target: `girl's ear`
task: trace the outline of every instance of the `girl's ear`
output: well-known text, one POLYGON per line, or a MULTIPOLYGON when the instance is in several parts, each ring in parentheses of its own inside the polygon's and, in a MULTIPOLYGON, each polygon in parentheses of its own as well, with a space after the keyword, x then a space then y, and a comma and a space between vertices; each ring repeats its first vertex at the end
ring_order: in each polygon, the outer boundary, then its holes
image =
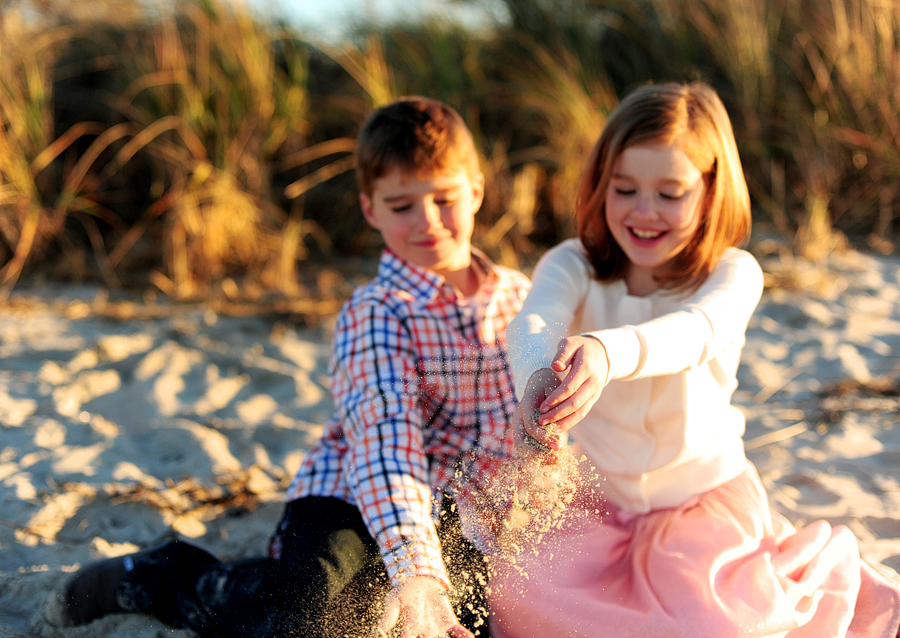
POLYGON ((378 227, 375 222, 373 208, 373 204, 371 198, 367 195, 363 193, 360 193, 359 198, 360 207, 364 217, 369 224, 369 225, 378 230, 378 227))

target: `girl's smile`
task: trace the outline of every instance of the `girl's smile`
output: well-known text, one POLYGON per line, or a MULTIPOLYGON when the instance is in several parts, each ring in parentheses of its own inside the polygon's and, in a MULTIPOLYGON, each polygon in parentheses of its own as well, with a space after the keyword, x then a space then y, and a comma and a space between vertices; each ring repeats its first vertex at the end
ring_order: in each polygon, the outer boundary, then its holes
POLYGON ((617 158, 607 191, 605 211, 607 224, 613 237, 628 258, 629 264, 625 279, 630 295, 644 296, 658 289, 659 285, 653 276, 665 271, 672 259, 685 248, 698 228, 705 186, 703 175, 678 146, 659 144, 642 144, 626 148, 617 158))
POLYGON ((649 246, 664 236, 665 231, 661 231, 632 227, 628 229, 634 237, 634 241, 640 245, 644 245, 649 246))

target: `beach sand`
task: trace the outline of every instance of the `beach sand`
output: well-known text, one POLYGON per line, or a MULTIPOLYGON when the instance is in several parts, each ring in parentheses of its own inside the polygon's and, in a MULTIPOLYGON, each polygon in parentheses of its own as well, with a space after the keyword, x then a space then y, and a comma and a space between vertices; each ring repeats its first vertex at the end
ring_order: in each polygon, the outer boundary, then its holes
MULTIPOLYGON (((69 638, 191 636, 139 615, 112 615, 84 627, 58 630, 43 623, 39 608, 57 581, 89 561, 133 551, 179 534, 227 560, 261 554, 280 513, 280 501, 289 480, 332 411, 327 378, 329 319, 316 328, 297 327, 287 316, 227 317, 201 307, 146 306, 135 297, 135 317, 124 321, 110 317, 110 300, 98 288, 55 285, 20 289, 0 313, 0 573, 0 638, 30 636, 69 638)), ((735 401, 748 415, 746 446, 769 491, 773 506, 798 525, 818 519, 849 526, 860 540, 862 556, 888 578, 900 583, 900 410, 897 380, 900 373, 900 259, 845 251, 816 266, 763 258, 769 286, 749 328, 735 401)))

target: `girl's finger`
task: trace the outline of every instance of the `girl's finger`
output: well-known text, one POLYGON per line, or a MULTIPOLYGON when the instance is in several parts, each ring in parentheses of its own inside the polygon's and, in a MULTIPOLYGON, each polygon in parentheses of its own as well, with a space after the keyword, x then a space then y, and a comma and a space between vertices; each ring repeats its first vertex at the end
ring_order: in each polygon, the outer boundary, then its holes
MULTIPOLYGON (((553 409, 557 407, 562 403, 570 400, 584 382, 584 379, 573 378, 572 380, 567 377, 561 385, 540 404, 540 411, 545 415, 553 409)), ((540 419, 543 425, 551 421, 545 416, 540 419)))
POLYGON ((554 430, 560 432, 564 432, 570 429, 579 423, 582 419, 580 412, 576 412, 569 415, 570 416, 565 417, 554 423, 554 430))
MULTIPOLYGON (((545 414, 562 402, 571 399, 586 384, 590 382, 590 373, 582 366, 575 365, 562 381, 558 388, 548 396, 540 406, 541 411, 545 414)), ((541 419, 543 423, 550 422, 546 419, 541 419)))
POLYGON ((593 406, 596 401, 592 399, 577 408, 558 418, 552 425, 553 432, 562 433, 576 425, 584 418, 593 406))
POLYGON ((548 427, 540 426, 534 423, 528 423, 525 429, 526 439, 524 442, 526 445, 539 446, 536 451, 547 451, 554 452, 559 450, 560 444, 558 435, 548 427))
POLYGON ((573 415, 578 415, 578 419, 583 418, 598 399, 602 389, 596 381, 589 379, 568 398, 548 411, 543 413, 540 418, 540 424, 553 424, 555 431, 565 431, 560 429, 561 422, 573 415))
POLYGON ((542 415, 541 420, 542 423, 546 422, 545 427, 552 427, 555 431, 559 428, 563 420, 577 411, 581 404, 580 397, 574 396, 567 399, 542 415))
POLYGON ((551 364, 552 369, 559 372, 564 370, 569 367, 573 358, 578 351, 580 346, 568 339, 564 339, 560 343, 556 354, 551 364))

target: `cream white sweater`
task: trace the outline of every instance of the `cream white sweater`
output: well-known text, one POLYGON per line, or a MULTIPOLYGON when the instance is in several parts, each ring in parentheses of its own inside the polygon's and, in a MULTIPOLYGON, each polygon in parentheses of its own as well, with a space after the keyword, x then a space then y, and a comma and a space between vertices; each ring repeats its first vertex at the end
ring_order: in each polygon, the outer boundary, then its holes
POLYGON ((746 419, 731 401, 748 321, 759 301, 763 287, 762 271, 752 254, 730 247, 702 287, 690 295, 659 291, 645 297, 629 296, 624 282, 602 283, 594 279, 580 240, 570 239, 546 252, 533 273, 533 286, 523 308, 507 329, 510 363, 520 399, 531 373, 550 364, 560 339, 570 335, 589 334, 603 342, 610 359, 610 381, 590 413, 570 431, 573 439, 600 474, 605 495, 622 508, 637 513, 678 505, 739 475, 747 465, 742 439, 746 419))

